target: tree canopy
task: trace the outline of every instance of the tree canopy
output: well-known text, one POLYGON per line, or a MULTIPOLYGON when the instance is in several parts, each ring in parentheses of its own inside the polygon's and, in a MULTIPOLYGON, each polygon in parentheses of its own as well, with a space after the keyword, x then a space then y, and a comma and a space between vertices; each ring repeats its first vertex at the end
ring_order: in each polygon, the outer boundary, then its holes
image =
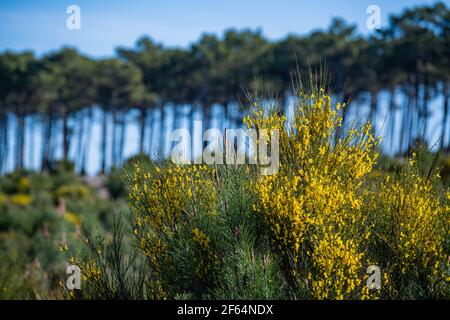
POLYGON ((379 110, 381 92, 390 94, 387 133, 390 151, 398 153, 404 152, 419 138, 425 139, 430 116, 436 110, 431 110, 430 103, 433 98, 442 97, 440 133, 440 147, 446 149, 450 140, 448 126, 450 68, 450 11, 443 2, 428 6, 415 7, 390 17, 388 26, 366 36, 361 35, 355 26, 337 18, 333 19, 329 27, 303 35, 290 34, 278 41, 269 41, 260 30, 244 30, 228 29, 223 35, 205 34, 188 48, 167 47, 146 36, 138 40, 133 48, 118 47, 116 57, 105 59, 92 59, 71 48, 63 48, 38 58, 31 52, 16 53, 7 51, 0 55, 0 173, 6 169, 10 153, 14 152, 14 167, 23 168, 27 154, 25 148, 26 133, 37 129, 29 123, 39 123, 44 129, 40 155, 42 169, 48 168, 57 157, 56 148, 62 148, 62 159, 74 161, 80 171, 84 171, 92 133, 89 128, 95 120, 93 108, 101 108, 101 172, 123 161, 127 118, 130 110, 137 110, 136 120, 139 125, 139 153, 150 153, 155 144, 164 154, 164 139, 167 128, 166 110, 168 105, 174 109, 175 125, 184 116, 191 125, 196 110, 202 113, 205 128, 212 127, 213 106, 222 106, 222 126, 239 126, 246 105, 242 104, 238 112, 231 112, 231 106, 239 104, 244 97, 244 89, 253 89, 263 80, 265 88, 285 102, 292 94, 292 74, 325 68, 330 77, 330 91, 351 105, 344 112, 349 112, 353 106, 352 101, 363 100, 369 107, 368 120, 374 120, 379 110), (395 121, 395 113, 401 110, 401 121, 395 121), (77 145, 77 151, 70 155, 71 144, 77 145), (159 131, 159 144, 155 141, 157 127, 159 131), (11 147, 11 134, 14 134, 14 148, 11 147), (395 146, 394 135, 401 134, 395 146), (404 97, 400 103, 396 98, 396 94, 404 97), (186 105, 190 111, 184 114, 186 105))

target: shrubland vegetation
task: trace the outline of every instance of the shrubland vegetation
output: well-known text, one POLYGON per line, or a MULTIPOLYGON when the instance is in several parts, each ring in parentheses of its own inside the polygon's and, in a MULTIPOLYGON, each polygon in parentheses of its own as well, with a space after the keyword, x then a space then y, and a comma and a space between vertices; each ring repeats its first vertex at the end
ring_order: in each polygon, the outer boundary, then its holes
POLYGON ((412 149, 408 158, 389 166, 380 158, 379 149, 381 138, 374 137, 370 122, 343 128, 341 108, 347 108, 345 104, 334 104, 324 88, 307 93, 297 90, 294 119, 288 120, 280 113, 278 104, 268 110, 254 100, 252 106, 253 111, 243 120, 249 128, 278 129, 280 142, 280 170, 275 175, 262 175, 260 165, 176 165, 170 162, 148 163, 144 166, 136 162, 133 170, 126 173, 129 189, 128 199, 132 214, 124 223, 129 227, 129 232, 118 225, 115 238, 108 242, 99 236, 85 235, 91 253, 71 254, 71 261, 80 265, 84 276, 82 289, 67 293, 71 298, 184 299, 398 299, 449 298, 449 244, 450 234, 449 195, 436 154, 430 166, 424 159, 432 155, 426 150, 412 149), (381 267, 382 281, 380 290, 369 290, 366 281, 369 275, 365 272, 371 264, 381 267))
POLYGON ((143 299, 400 299, 449 298, 450 217, 449 204, 450 159, 448 155, 449 60, 450 10, 441 2, 431 6, 413 8, 391 18, 388 26, 364 38, 354 27, 336 18, 328 30, 319 30, 303 36, 291 35, 277 42, 267 41, 260 32, 228 30, 223 37, 207 34, 187 49, 165 47, 148 38, 141 38, 133 49, 119 48, 115 59, 93 60, 68 47, 37 58, 31 53, 0 53, 0 227, 0 298, 143 299), (153 162, 148 156, 156 146, 164 156, 167 107, 173 106, 175 129, 185 116, 191 128, 195 113, 201 113, 205 129, 211 127, 213 105, 222 107, 221 126, 279 130, 281 169, 274 175, 261 175, 261 165, 176 165, 163 157, 153 162), (318 81, 307 89, 300 83, 292 88, 293 72, 315 69, 325 61, 332 81, 318 81), (139 132, 138 155, 124 163, 125 130, 130 109, 136 117, 139 132), (442 98, 441 138, 431 151, 426 127, 430 125, 430 104, 436 96, 442 98), (84 177, 89 164, 93 123, 100 121, 100 177, 84 177), (262 81, 267 91, 277 93, 279 99, 264 98, 242 103, 238 110, 231 110, 243 100, 241 88, 259 89, 262 81), (67 263, 79 265, 82 271, 82 289, 71 291, 64 287, 67 263), (388 110, 382 142, 375 120, 379 112, 381 95, 388 92, 388 110), (380 266, 382 274, 381 290, 367 290, 367 268, 371 265, 380 266), (359 99, 369 104, 369 114, 357 123, 348 118, 359 99), (36 155, 40 158, 37 172, 26 168, 36 155), (25 142, 41 131, 42 145, 25 142), (289 100, 295 105, 293 118, 285 111, 289 100), (384 143, 393 156, 380 152, 384 143))
POLYGON ((120 169, 114 169, 106 176, 88 178, 75 175, 72 163, 55 161, 45 173, 20 170, 3 176, 0 182, 1 298, 162 299, 363 299, 449 298, 449 194, 450 162, 444 154, 429 151, 423 142, 411 147, 406 157, 392 158, 380 154, 381 137, 376 137, 370 124, 354 123, 350 126, 342 126, 342 111, 347 105, 333 102, 326 89, 318 89, 305 94, 301 86, 296 86, 295 117, 287 119, 280 111, 277 101, 269 109, 265 99, 255 99, 249 102, 251 110, 243 120, 248 128, 279 130, 280 170, 274 175, 262 175, 259 165, 175 165, 170 160, 152 161, 145 155, 134 156, 120 169), (69 291, 64 287, 66 263, 79 265, 82 271, 82 290, 69 291), (365 284, 368 265, 379 265, 383 276, 382 290, 369 291, 365 284))
POLYGON ((86 230, 95 230, 106 235, 113 229, 113 210, 123 210, 126 204, 123 200, 118 199, 114 201, 100 197, 98 192, 73 172, 73 167, 63 163, 55 163, 52 170, 44 174, 22 170, 3 176, 0 181, 0 298, 6 299, 15 298, 28 299, 51 298, 62 297, 58 284, 64 277, 66 260, 63 253, 70 247, 81 247, 80 238, 83 225, 86 230))

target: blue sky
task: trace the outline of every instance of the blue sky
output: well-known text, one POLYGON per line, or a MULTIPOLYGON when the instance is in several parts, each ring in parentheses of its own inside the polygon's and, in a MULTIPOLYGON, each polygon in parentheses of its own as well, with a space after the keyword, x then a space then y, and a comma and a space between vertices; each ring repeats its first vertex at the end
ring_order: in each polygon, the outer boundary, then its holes
MULTIPOLYGON (((203 32, 220 33, 229 27, 242 28, 260 28, 269 39, 279 39, 289 33, 304 34, 314 29, 327 27, 332 17, 339 16, 358 25, 361 32, 366 33, 367 6, 374 4, 381 8, 382 24, 386 23, 389 14, 401 12, 405 7, 434 3, 434 0, 271 0, 166 0, 162 1, 150 0, 129 0, 125 1, 103 0, 21 0, 0 0, 0 52, 7 49, 18 50, 31 49, 40 54, 59 48, 64 45, 77 47, 80 51, 95 57, 103 57, 112 55, 116 46, 132 46, 139 37, 145 34, 169 46, 186 46, 198 39, 203 32), (73 3, 81 8, 81 30, 67 30, 66 25, 67 14, 66 8, 73 3)), ((445 1, 449 6, 450 0, 445 1)))

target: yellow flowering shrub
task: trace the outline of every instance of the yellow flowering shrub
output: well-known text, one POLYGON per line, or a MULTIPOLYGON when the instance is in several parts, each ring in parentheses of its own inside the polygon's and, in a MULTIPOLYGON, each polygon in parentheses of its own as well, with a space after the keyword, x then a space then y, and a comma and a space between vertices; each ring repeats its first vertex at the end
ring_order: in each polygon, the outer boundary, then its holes
MULTIPOLYGON (((309 273, 308 278, 312 283, 312 290, 314 298, 323 299, 342 299, 346 298, 348 293, 354 292, 359 287, 361 287, 359 275, 362 262, 363 254, 358 252, 357 246, 353 240, 343 241, 338 234, 326 233, 324 237, 314 247, 311 255, 314 273, 309 273)), ((367 293, 366 287, 362 287, 364 293, 361 297, 366 297, 367 293)))
POLYGON ((211 248, 210 243, 210 237, 202 231, 197 228, 193 228, 192 233, 193 241, 195 245, 194 255, 195 261, 195 271, 198 278, 202 281, 207 279, 211 273, 212 269, 217 265, 219 259, 214 253, 211 248))
POLYGON ((64 197, 62 198, 68 197, 85 198, 89 196, 89 189, 86 187, 82 185, 63 185, 56 190, 55 195, 58 197, 64 197))
MULTIPOLYGON (((434 174, 424 178, 419 174, 416 164, 416 157, 414 153, 408 167, 398 176, 388 176, 382 181, 380 189, 374 196, 373 224, 376 231, 372 236, 374 242, 381 243, 384 248, 385 256, 380 256, 380 260, 384 258, 388 273, 390 278, 398 282, 397 286, 403 285, 404 279, 413 273, 425 278, 431 286, 437 286, 449 281, 448 266, 448 260, 446 259, 445 244, 449 236, 449 218, 450 208, 444 202, 448 203, 448 199, 441 200, 436 187, 440 175, 434 174)), ((397 294, 391 290, 391 294, 397 294)))
MULTIPOLYGON (((156 278, 160 281, 161 272, 171 267, 171 259, 168 244, 168 240, 176 238, 181 226, 188 223, 199 211, 206 212, 212 216, 216 215, 216 206, 217 196, 214 184, 214 170, 204 165, 177 165, 169 164, 165 166, 157 166, 148 172, 144 172, 139 166, 135 166, 129 197, 132 208, 135 215, 134 221, 135 227, 134 232, 139 247, 146 257, 156 278)), ((202 253, 212 255, 209 249, 207 236, 196 228, 192 232, 193 241, 197 243, 202 253)), ((197 269, 199 276, 203 276, 207 272, 209 257, 199 258, 197 269)), ((163 298, 166 295, 161 292, 163 298)))
POLYGON ((214 192, 212 176, 213 172, 204 165, 180 166, 170 165, 166 167, 156 166, 153 171, 144 173, 140 167, 136 166, 129 198, 132 206, 139 213, 136 218, 137 228, 148 223, 154 230, 165 231, 171 229, 187 211, 187 207, 191 206, 195 202, 196 206, 203 205, 202 209, 212 211, 214 210, 214 203, 216 196, 214 192))
POLYGON ((71 265, 75 265, 79 267, 81 271, 81 278, 83 282, 93 283, 97 282, 101 280, 102 272, 96 261, 93 258, 85 260, 80 259, 79 257, 72 256, 68 258, 68 263, 71 265))
MULTIPOLYGON (((249 127, 279 129, 280 167, 278 174, 267 176, 261 176, 255 186, 261 202, 254 208, 262 214, 271 233, 275 249, 287 258, 292 258, 294 264, 299 265, 310 263, 316 271, 311 284, 314 298, 346 298, 355 296, 361 289, 363 283, 361 275, 362 268, 360 262, 363 258, 360 242, 370 234, 365 225, 366 218, 361 209, 363 202, 362 196, 359 190, 364 176, 370 172, 377 158, 376 148, 377 142, 370 132, 370 126, 366 125, 361 130, 351 129, 340 139, 335 139, 335 133, 342 121, 339 111, 342 105, 333 106, 330 96, 321 91, 309 96, 305 96, 297 103, 293 121, 287 121, 285 117, 272 114, 255 113, 258 118, 249 117, 244 120, 249 127)), ((306 269, 298 267, 291 271, 296 278, 304 276, 306 269)))
MULTIPOLYGON (((144 297, 160 299, 175 298, 248 298, 367 299, 449 297, 450 193, 438 185, 439 176, 430 169, 418 168, 415 155, 408 163, 400 158, 397 170, 382 170, 378 163, 380 138, 375 138, 370 124, 343 127, 341 110, 347 106, 334 102, 323 89, 308 95, 296 95, 293 118, 262 107, 244 118, 244 124, 260 133, 253 142, 270 141, 278 135, 280 168, 274 175, 263 174, 263 165, 177 165, 167 162, 152 165, 147 171, 135 164, 129 176, 129 202, 133 215, 133 234, 136 246, 146 267, 144 297), (379 282, 371 282, 379 271, 379 282)), ((96 264, 85 267, 92 282, 105 275, 97 273, 96 264)))
POLYGON ((19 194, 12 195, 9 199, 12 204, 22 207, 26 207, 31 204, 32 200, 33 200, 31 196, 27 194, 26 194, 19 193, 19 194))

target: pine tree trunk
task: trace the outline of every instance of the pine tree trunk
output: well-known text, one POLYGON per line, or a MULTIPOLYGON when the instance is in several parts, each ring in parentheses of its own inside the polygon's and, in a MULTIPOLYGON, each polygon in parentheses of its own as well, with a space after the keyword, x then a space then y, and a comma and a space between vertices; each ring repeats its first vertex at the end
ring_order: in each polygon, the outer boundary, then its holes
POLYGON ((49 169, 51 158, 52 143, 53 127, 53 119, 52 112, 51 108, 48 112, 47 119, 47 125, 45 130, 45 134, 43 138, 44 140, 43 153, 43 157, 41 165, 42 169, 42 171, 45 171, 49 169))
POLYGON ((148 113, 148 109, 145 108, 141 108, 140 110, 139 125, 140 126, 139 149, 140 154, 143 154, 144 152, 144 145, 146 126, 146 121, 148 113))
POLYGON ((449 108, 449 83, 450 82, 446 81, 443 84, 443 94, 444 98, 443 115, 441 129, 440 147, 442 151, 445 147, 445 143, 446 131, 447 127, 449 108))
POLYGON ((376 115, 378 104, 378 92, 376 91, 372 91, 371 94, 370 110, 369 119, 372 125, 372 128, 373 132, 376 132, 376 115))
POLYGON ((106 109, 103 110, 102 127, 102 134, 101 153, 101 172, 99 173, 104 174, 106 171, 106 159, 107 139, 107 114, 106 109))
POLYGON ((24 158, 25 136, 25 116, 20 113, 17 115, 18 119, 17 136, 17 156, 16 160, 17 160, 16 168, 19 169, 23 169, 24 167, 24 158))
POLYGON ((83 146, 84 140, 83 142, 84 134, 84 115, 85 111, 84 109, 79 111, 78 118, 78 136, 77 138, 78 142, 77 155, 74 160, 76 162, 75 165, 79 164, 81 169, 83 157, 83 150, 84 150, 83 146))
POLYGON ((92 134, 93 116, 93 112, 92 107, 89 107, 88 109, 87 126, 86 141, 83 146, 83 154, 81 162, 81 175, 85 175, 86 174, 86 170, 87 162, 89 158, 89 153, 92 134))
POLYGON ((157 133, 155 129, 156 127, 157 120, 155 116, 155 110, 153 110, 149 113, 150 129, 148 145, 149 154, 150 158, 156 150, 155 149, 156 133, 157 133))
POLYGON ((427 136, 428 123, 429 111, 430 90, 428 83, 428 76, 426 76, 426 79, 424 85, 423 107, 423 132, 423 136, 424 142, 426 142, 427 136))
POLYGON ((112 111, 112 116, 111 114, 112 120, 111 124, 112 126, 112 134, 111 153, 111 162, 112 166, 116 166, 117 162, 117 136, 117 112, 115 108, 113 108, 112 111))
POLYGON ((34 162, 35 150, 35 144, 33 140, 33 139, 35 136, 35 117, 31 116, 29 118, 30 125, 29 123, 29 162, 31 167, 33 167, 34 162))
MULTIPOLYGON (((204 104, 202 108, 203 110, 203 128, 202 139, 204 135, 204 134, 207 130, 211 128, 211 106, 207 104, 204 104)), ((203 149, 204 151, 207 146, 208 142, 203 140, 203 149)))
POLYGON ((69 137, 68 118, 67 111, 64 106, 63 109, 62 118, 63 122, 63 157, 64 161, 67 161, 68 159, 69 145, 69 137))
POLYGON ((4 170, 5 159, 5 155, 8 154, 8 144, 4 142, 6 142, 7 124, 7 117, 6 112, 1 106, 0 109, 0 174, 3 174, 4 170))
POLYGON ((409 116, 411 112, 412 96, 411 82, 410 81, 407 85, 406 90, 406 101, 403 107, 402 118, 401 128, 400 131, 400 135, 399 154, 402 154, 404 150, 405 145, 408 140, 408 132, 409 116))
POLYGON ((222 121, 222 128, 225 132, 225 129, 227 129, 229 125, 229 103, 228 101, 224 103, 223 110, 224 115, 222 121))
POLYGON ((389 113, 390 113, 389 122, 389 144, 390 150, 392 153, 394 149, 394 145, 395 125, 395 86, 392 86, 390 92, 389 113))
POLYGON ((195 153, 194 155, 195 149, 194 147, 195 143, 194 128, 195 114, 198 108, 198 107, 192 104, 191 103, 188 118, 188 128, 190 135, 191 139, 190 143, 191 151, 190 149, 191 159, 189 160, 194 160, 195 158, 195 153))
POLYGON ((165 126, 165 107, 163 102, 160 106, 160 135, 159 140, 160 140, 159 144, 160 154, 161 152, 161 157, 164 157, 165 155, 165 131, 166 133, 165 126))
POLYGON ((117 159, 118 160, 117 165, 121 165, 123 163, 124 155, 125 138, 126 128, 126 122, 125 115, 123 115, 120 124, 119 144, 119 148, 118 153, 119 153, 117 159))

